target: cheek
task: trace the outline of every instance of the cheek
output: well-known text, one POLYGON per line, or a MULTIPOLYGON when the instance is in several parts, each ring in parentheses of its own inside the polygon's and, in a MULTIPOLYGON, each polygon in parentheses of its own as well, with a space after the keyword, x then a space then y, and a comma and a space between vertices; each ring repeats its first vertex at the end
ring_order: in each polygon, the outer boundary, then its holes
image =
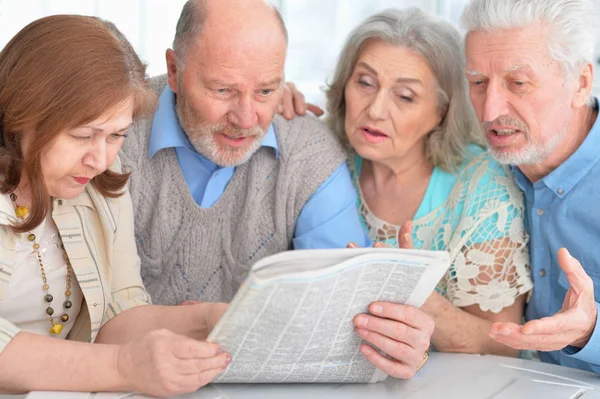
POLYGON ((121 143, 110 146, 107 150, 106 154, 107 158, 106 163, 108 169, 112 166, 116 159, 119 151, 122 146, 122 141, 121 143))
POLYGON ((482 112, 484 101, 485 103, 485 95, 483 95, 479 93, 475 93, 471 91, 469 91, 469 99, 479 121, 482 122, 483 120, 482 112))
POLYGON ((429 109, 425 110, 415 107, 401 108, 399 109, 395 109, 391 115, 395 136, 403 140, 415 141, 421 138, 430 132, 437 124, 438 118, 437 113, 429 109))
POLYGON ((204 123, 213 124, 222 122, 227 113, 227 107, 223 101, 218 101, 205 97, 201 98, 197 96, 190 100, 186 101, 187 115, 188 122, 197 123, 204 123))
POLYGON ((260 126, 264 128, 271 124, 275 115, 277 111, 277 108, 280 102, 280 99, 274 98, 265 103, 259 103, 257 106, 257 113, 260 126))
POLYGON ((229 110, 229 103, 222 101, 212 101, 210 102, 205 102, 198 105, 194 110, 196 117, 202 121, 211 124, 221 123, 225 121, 227 117, 229 110))
POLYGON ((360 114, 362 109, 365 109, 368 105, 368 98, 365 96, 361 97, 356 95, 354 91, 350 89, 346 89, 345 98, 346 111, 345 116, 345 124, 347 128, 353 126, 358 122, 358 118, 360 114))
POLYGON ((346 105, 346 109, 344 117, 344 126, 346 134, 349 138, 352 134, 356 128, 356 124, 358 123, 357 119, 356 104, 352 101, 348 102, 347 100, 346 105))
POLYGON ((64 177, 73 166, 74 162, 73 161, 74 153, 62 152, 51 150, 41 158, 41 167, 47 186, 51 186, 53 182, 57 181, 64 177))

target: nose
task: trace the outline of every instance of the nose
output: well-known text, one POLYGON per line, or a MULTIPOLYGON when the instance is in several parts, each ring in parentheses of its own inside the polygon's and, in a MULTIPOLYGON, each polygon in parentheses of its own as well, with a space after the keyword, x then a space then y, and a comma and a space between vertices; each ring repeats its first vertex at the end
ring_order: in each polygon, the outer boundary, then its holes
POLYGON ((106 143, 102 140, 98 140, 90 150, 86 154, 83 159, 83 164, 92 168, 99 173, 103 172, 108 168, 107 161, 107 154, 106 143))
POLYGON ((372 100, 371 104, 369 105, 368 112, 369 117, 373 120, 385 120, 388 116, 388 102, 387 93, 383 90, 379 90, 372 100))
POLYGON ((495 121, 498 117, 509 114, 509 103, 506 94, 506 90, 504 86, 498 83, 492 84, 491 81, 487 88, 483 110, 483 121, 495 121))
POLYGON ((258 116, 257 111, 254 104, 254 100, 248 96, 242 96, 239 100, 235 107, 228 114, 228 118, 229 122, 238 127, 244 129, 249 129, 255 127, 258 123, 258 116))

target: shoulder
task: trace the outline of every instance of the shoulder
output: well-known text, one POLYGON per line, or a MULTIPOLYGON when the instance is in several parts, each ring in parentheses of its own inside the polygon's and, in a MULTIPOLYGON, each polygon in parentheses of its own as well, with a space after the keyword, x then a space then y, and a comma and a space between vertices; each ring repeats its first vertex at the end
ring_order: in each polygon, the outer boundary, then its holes
POLYGON ((481 149, 470 152, 472 156, 466 160, 460 169, 458 180, 463 198, 472 206, 476 208, 483 206, 498 206, 503 203, 507 205, 514 205, 520 208, 524 205, 521 191, 517 187, 507 166, 502 164, 495 159, 489 151, 481 149))
MULTIPOLYGON (((148 149, 153 122, 153 116, 136 120, 128 132, 128 136, 123 145, 120 151, 124 170, 129 171, 137 169, 138 163, 145 155, 148 149)), ((167 84, 167 74, 151 77, 150 83, 153 90, 159 98, 167 84)))
POLYGON ((298 116, 289 121, 277 114, 273 121, 280 151, 284 157, 290 157, 297 156, 301 154, 312 155, 323 153, 328 153, 330 158, 335 160, 338 164, 342 162, 346 159, 347 153, 333 132, 328 128, 324 122, 312 116, 298 116))
POLYGON ((490 152, 476 145, 468 145, 468 154, 458 171, 458 173, 463 179, 467 178, 469 179, 487 177, 487 178, 498 177, 502 177, 511 179, 508 167, 497 161, 490 152))
POLYGON ((168 82, 168 77, 165 73, 161 75, 155 76, 150 79, 150 83, 152 88, 158 96, 159 95, 160 95, 166 86, 168 82))

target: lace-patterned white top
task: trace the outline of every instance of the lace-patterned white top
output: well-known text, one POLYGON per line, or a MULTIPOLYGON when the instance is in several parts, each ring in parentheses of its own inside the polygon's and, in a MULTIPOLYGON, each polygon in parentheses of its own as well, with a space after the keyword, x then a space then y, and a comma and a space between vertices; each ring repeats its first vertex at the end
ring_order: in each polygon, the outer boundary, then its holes
MULTIPOLYGON (((490 154, 475 146, 469 146, 471 156, 456 173, 448 173, 435 167, 424 197, 414 218, 412 237, 415 248, 449 251, 452 263, 445 277, 439 282, 437 290, 458 308, 476 304, 484 311, 500 312, 503 308, 512 305, 517 297, 532 289, 528 248, 528 238, 523 221, 524 209, 522 195, 505 168, 492 158, 490 154)), ((380 241, 390 246, 398 246, 397 239, 400 227, 386 222, 372 213, 364 198, 359 182, 363 159, 353 151, 348 159, 353 181, 359 195, 357 204, 364 225, 373 241, 380 241)))

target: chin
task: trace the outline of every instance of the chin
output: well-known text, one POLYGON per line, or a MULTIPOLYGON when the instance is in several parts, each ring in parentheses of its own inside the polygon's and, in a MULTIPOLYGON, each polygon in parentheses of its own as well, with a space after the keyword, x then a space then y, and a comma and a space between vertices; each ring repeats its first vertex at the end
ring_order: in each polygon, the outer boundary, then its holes
POLYGON ((60 189, 53 193, 50 193, 50 196, 54 198, 58 198, 62 199, 67 200, 73 199, 79 197, 85 190, 86 185, 78 189, 72 189, 74 188, 66 189, 60 189))
POLYGON ((385 158, 381 155, 381 151, 370 146, 360 146, 354 147, 353 145, 354 151, 362 158, 366 160, 368 160, 372 162, 377 162, 385 158))

